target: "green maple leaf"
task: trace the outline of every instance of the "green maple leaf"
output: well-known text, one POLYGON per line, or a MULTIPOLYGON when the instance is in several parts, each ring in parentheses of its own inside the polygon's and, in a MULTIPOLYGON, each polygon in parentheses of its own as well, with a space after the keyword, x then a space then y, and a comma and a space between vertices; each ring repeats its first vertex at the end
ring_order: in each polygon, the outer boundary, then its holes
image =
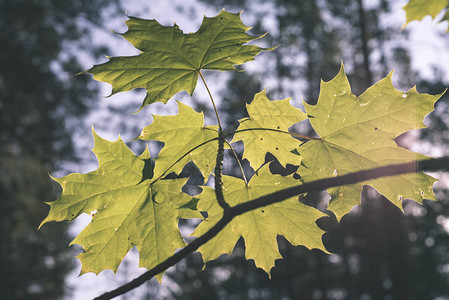
MULTIPOLYGON (((403 8, 406 13, 406 22, 403 27, 404 27, 410 22, 416 20, 422 20, 425 16, 430 15, 434 20, 441 11, 449 6, 449 0, 410 0, 403 8)), ((442 21, 449 20, 449 11, 443 17, 442 21)))
POLYGON ((271 101, 268 99, 265 90, 256 94, 252 102, 246 105, 249 117, 239 120, 240 124, 233 138, 233 142, 241 140, 244 144, 244 150, 243 157, 249 160, 252 167, 255 169, 259 168, 265 161, 265 156, 268 151, 277 157, 280 163, 285 166, 287 164, 300 165, 300 159, 297 155, 290 152, 297 148, 300 142, 288 133, 288 128, 297 123, 306 119, 307 117, 302 111, 290 105, 289 98, 283 100, 271 101))
POLYGON ((154 173, 155 178, 166 175, 170 172, 180 173, 185 165, 190 161, 194 162, 201 172, 205 180, 207 180, 215 165, 215 157, 217 153, 218 143, 218 126, 204 126, 204 117, 202 112, 198 113, 188 106, 178 102, 178 114, 173 116, 162 116, 154 115, 154 119, 151 125, 144 127, 138 139, 145 140, 157 140, 165 143, 164 147, 160 152, 157 158, 154 173))
POLYGON ((140 267, 151 268, 170 256, 179 248, 183 247, 185 243, 177 227, 178 218, 201 217, 199 213, 188 209, 177 209, 187 204, 192 198, 182 193, 181 189, 187 179, 151 181, 152 173, 152 166, 148 149, 139 157, 134 155, 130 149, 119 139, 113 143, 101 138, 94 133, 95 145, 93 151, 99 160, 99 166, 97 170, 86 174, 70 174, 64 177, 55 179, 63 189, 61 197, 53 202, 49 202, 50 212, 41 225, 51 221, 73 220, 81 214, 86 213, 92 215, 92 221, 70 244, 80 244, 85 251, 78 256, 82 264, 81 273, 92 272, 97 274, 103 270, 110 269, 116 271, 120 263, 130 249, 136 246, 140 254, 140 267))
MULTIPOLYGON (((303 245, 310 249, 315 248, 326 251, 322 242, 321 237, 324 232, 316 225, 315 221, 326 215, 315 209, 299 202, 297 197, 292 197, 285 201, 255 210, 250 211, 233 219, 219 234, 198 249, 205 262, 212 260, 223 254, 230 254, 239 238, 243 237, 245 241, 246 258, 254 260, 257 267, 261 268, 269 273, 276 260, 282 258, 278 250, 276 237, 282 234, 292 245, 303 245)), ((246 202, 293 185, 297 185, 298 181, 290 177, 285 177, 278 175, 272 175, 269 171, 268 166, 264 166, 256 173, 247 186, 244 181, 234 177, 223 176, 223 193, 226 200, 231 206, 246 202)), ((199 195, 198 210, 208 212, 208 218, 199 225, 192 235, 199 236, 203 234, 221 218, 223 211, 216 201, 214 190, 205 186, 203 192, 199 195)))
MULTIPOLYGON (((394 139, 406 131, 425 127, 422 119, 434 109, 434 104, 441 95, 419 94, 414 87, 406 93, 402 93, 394 88, 391 79, 392 73, 368 89, 359 98, 352 94, 349 83, 342 67, 338 75, 329 82, 322 82, 318 102, 315 106, 304 104, 311 124, 322 140, 311 140, 300 146, 298 151, 302 157, 302 166, 298 171, 305 182, 322 178, 329 177, 391 164, 409 162, 425 158, 425 156, 410 151, 398 146, 394 139)), ((424 199, 435 199, 432 187, 435 179, 421 172, 392 177, 388 177, 372 180, 359 184, 350 185, 329 189, 332 198, 329 208, 336 214, 339 219, 355 205, 360 204, 360 194, 364 184, 370 185, 401 209, 402 200, 408 198, 420 202, 424 199)))
POLYGON ((253 60, 255 56, 263 50, 271 50, 252 45, 242 45, 250 41, 261 37, 255 37, 245 33, 251 28, 244 25, 240 18, 240 14, 233 14, 223 10, 216 17, 210 18, 205 17, 201 26, 197 32, 184 35, 177 25, 170 27, 160 25, 156 20, 147 20, 131 17, 126 23, 129 29, 122 36, 132 43, 141 53, 136 56, 110 58, 108 62, 95 66, 87 71, 93 74, 96 80, 110 83, 113 87, 112 94, 139 88, 144 88, 148 91, 142 107, 155 102, 161 102, 165 103, 176 93, 184 90, 192 95, 197 83, 200 70, 218 70, 222 71, 235 70, 234 66, 253 60))

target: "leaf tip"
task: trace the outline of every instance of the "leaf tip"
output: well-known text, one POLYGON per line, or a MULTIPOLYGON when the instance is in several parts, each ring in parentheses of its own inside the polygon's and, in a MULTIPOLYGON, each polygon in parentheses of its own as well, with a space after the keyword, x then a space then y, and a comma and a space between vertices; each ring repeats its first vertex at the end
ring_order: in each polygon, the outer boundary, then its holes
POLYGON ((92 129, 91 127, 93 138, 94 136, 94 140, 97 140, 95 139, 99 138, 99 136, 96 132, 94 126, 95 125, 92 125, 92 129))
POLYGON ((386 77, 387 78, 389 78, 391 80, 395 71, 395 68, 393 68, 386 77))
POLYGON ((326 254, 331 255, 332 255, 334 254, 328 251, 327 250, 323 245, 323 248, 319 248, 319 250, 320 250, 326 254))
POLYGON ((267 51, 271 51, 276 49, 281 45, 279 44, 270 48, 263 48, 263 50, 267 51))
POLYGON ((345 74, 345 70, 344 63, 341 59, 340 64, 340 71, 339 69, 338 75, 343 74, 345 74))
POLYGON ((79 76, 84 74, 89 73, 89 70, 84 70, 80 71, 74 74, 75 76, 79 76))
POLYGON ((109 31, 114 34, 120 35, 124 35, 123 34, 116 31, 110 28, 109 31))
POLYGON ((449 89, 449 88, 446 88, 444 91, 438 94, 432 95, 436 97, 436 101, 435 102, 441 98, 449 89))
POLYGON ((139 136, 136 137, 129 140, 127 141, 129 142, 136 141, 140 139, 140 138, 144 136, 143 131, 142 129, 142 131, 139 135, 139 136))
POLYGON ((54 181, 58 183, 59 183, 58 178, 53 176, 49 173, 48 172, 48 176, 54 181))
MULTIPOLYGON (((39 231, 42 226, 50 221, 48 218, 48 215, 40 224, 38 227, 38 229, 39 231)), ((47 202, 46 204, 48 204, 47 202)))
POLYGON ((146 159, 150 159, 151 157, 148 144, 147 144, 144 150, 140 156, 140 158, 146 160, 146 159))
POLYGON ((114 90, 112 90, 110 94, 106 96, 103 97, 105 98, 109 98, 115 94, 114 90))
POLYGON ((159 273, 161 274, 158 274, 155 276, 159 284, 163 283, 162 282, 162 278, 164 273, 159 273))
MULTIPOLYGON (((83 263, 80 258, 80 255, 76 256, 81 262, 82 267, 81 268, 80 272, 78 276, 79 278, 82 275, 89 273, 95 273, 93 274, 97 275, 102 271, 96 271, 91 268, 90 268, 83 263)), ((116 272, 117 271, 114 271, 114 275, 116 272)), ((81 253, 82 254, 85 252, 81 253)))

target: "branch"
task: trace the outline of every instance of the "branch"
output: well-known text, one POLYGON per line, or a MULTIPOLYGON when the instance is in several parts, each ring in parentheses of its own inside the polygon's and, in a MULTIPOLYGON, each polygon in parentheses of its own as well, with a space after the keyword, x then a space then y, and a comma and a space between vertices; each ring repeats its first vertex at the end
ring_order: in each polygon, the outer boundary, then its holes
POLYGON ((439 158, 430 159, 408 163, 394 165, 390 165, 362 171, 347 174, 340 176, 318 180, 281 190, 229 208, 225 210, 221 219, 207 232, 190 243, 185 247, 164 261, 128 283, 112 291, 103 294, 95 299, 100 300, 110 299, 123 294, 139 286, 156 275, 166 270, 177 263, 189 254, 195 251, 215 236, 235 217, 255 209, 286 200, 290 197, 314 191, 318 191, 337 186, 352 184, 382 177, 400 175, 398 174, 413 173, 423 171, 444 171, 449 172, 449 156, 439 158))
POLYGON ((223 190, 222 185, 223 187, 222 178, 222 173, 224 153, 224 145, 225 137, 223 133, 220 128, 219 134, 218 145, 218 150, 216 159, 215 174, 215 192, 217 201, 220 206, 223 210, 227 210, 230 206, 229 205, 225 200, 223 194, 223 190))

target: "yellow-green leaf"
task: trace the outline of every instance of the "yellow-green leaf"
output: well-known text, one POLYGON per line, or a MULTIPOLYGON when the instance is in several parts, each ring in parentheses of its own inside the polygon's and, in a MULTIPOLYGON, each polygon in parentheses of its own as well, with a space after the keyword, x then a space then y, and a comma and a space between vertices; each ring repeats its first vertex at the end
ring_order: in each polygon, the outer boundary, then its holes
MULTIPOLYGON (((352 92, 343 67, 335 78, 328 82, 322 82, 318 103, 314 106, 305 104, 306 111, 313 127, 321 139, 308 141, 299 147, 298 151, 302 157, 302 167, 298 170, 303 180, 307 182, 319 179, 386 165, 409 162, 425 158, 426 157, 398 146, 394 139, 406 131, 425 127, 422 119, 434 109, 434 104, 441 95, 419 94, 414 87, 405 94, 395 89, 391 81, 392 73, 365 91, 361 96, 356 97, 352 92)), ((360 194, 364 184, 370 185, 401 209, 402 200, 408 198, 420 202, 424 199, 434 199, 432 186, 436 179, 421 172, 377 179, 362 183, 334 188, 328 190, 332 197, 329 209, 333 211, 339 219, 355 205, 360 204, 360 194)))
MULTIPOLYGON (((403 8, 406 13, 406 24, 405 22, 404 27, 410 22, 416 20, 418 21, 423 19, 425 16, 430 15, 434 20, 441 11, 449 6, 449 0, 410 0, 403 8)), ((449 20, 449 13, 446 13, 442 20, 449 20)))
POLYGON ((166 103, 175 93, 186 90, 191 96, 196 86, 200 70, 235 70, 234 66, 253 60, 255 56, 263 50, 269 50, 253 45, 243 45, 246 43, 257 38, 246 33, 250 28, 244 25, 240 18, 240 14, 233 14, 223 10, 216 16, 212 18, 205 17, 201 26, 196 33, 184 34, 176 25, 169 27, 160 25, 156 20, 146 20, 132 17, 126 22, 129 30, 121 35, 142 52, 136 56, 110 58, 108 62, 95 66, 87 71, 93 74, 96 80, 103 81, 111 84, 113 88, 112 94, 139 88, 147 89, 147 95, 141 107, 156 102, 166 103))
POLYGON ((290 104, 290 98, 282 100, 272 101, 268 98, 265 91, 256 94, 252 102, 246 105, 249 117, 239 120, 240 124, 233 138, 233 142, 242 140, 244 144, 244 149, 243 158, 247 158, 254 169, 259 168, 265 161, 265 156, 268 151, 277 157, 280 163, 285 166, 287 164, 300 165, 300 157, 291 152, 299 146, 300 142, 289 134, 288 129, 293 125, 308 118, 303 112, 290 104))
POLYGON ((128 251, 135 246, 140 252, 140 267, 151 268, 170 256, 185 244, 177 226, 178 217, 201 217, 199 213, 195 215, 183 209, 178 209, 189 202, 191 198, 181 192, 181 188, 185 183, 185 179, 151 181, 152 173, 148 149, 139 157, 133 154, 131 150, 119 139, 113 143, 101 138, 94 133, 95 145, 93 151, 99 160, 99 166, 97 170, 86 174, 70 174, 64 177, 55 179, 61 186, 63 190, 61 197, 53 202, 49 202, 50 212, 41 225, 50 221, 72 220, 84 213, 92 215, 92 220, 87 226, 70 244, 80 244, 85 251, 78 256, 82 264, 81 273, 91 272, 98 273, 106 269, 116 270, 128 251))
MULTIPOLYGON (((215 237, 199 248, 205 262, 212 260, 223 254, 230 254, 239 238, 243 237, 245 241, 246 258, 254 260, 257 267, 261 268, 269 273, 276 260, 282 258, 278 250, 276 237, 282 234, 292 245, 302 245, 310 249, 315 248, 326 251, 321 239, 323 232, 315 223, 317 219, 327 215, 315 209, 299 202, 297 197, 293 197, 285 201, 251 211, 236 217, 215 237)), ((247 186, 244 181, 234 177, 223 176, 223 193, 226 200, 231 206, 246 202, 299 183, 299 182, 291 177, 286 177, 271 174, 268 166, 264 166, 256 173, 247 186)), ((205 186, 203 191, 199 196, 198 210, 208 212, 208 218, 199 225, 192 235, 199 236, 205 232, 221 218, 223 210, 217 203, 213 189, 205 186)))
POLYGON ((178 102, 178 114, 173 116, 161 116, 155 115, 152 124, 143 129, 138 139, 145 140, 157 140, 165 143, 165 145, 158 155, 154 171, 154 178, 166 175, 172 172, 179 174, 188 162, 193 161, 201 172, 205 180, 207 180, 215 165, 215 157, 217 153, 218 143, 218 126, 204 126, 204 118, 203 113, 197 113, 190 107, 182 103, 178 102))

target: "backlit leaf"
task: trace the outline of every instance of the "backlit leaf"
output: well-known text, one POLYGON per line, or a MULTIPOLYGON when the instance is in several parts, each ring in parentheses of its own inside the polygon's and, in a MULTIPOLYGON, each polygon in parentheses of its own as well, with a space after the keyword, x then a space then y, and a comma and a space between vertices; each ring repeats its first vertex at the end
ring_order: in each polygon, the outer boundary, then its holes
POLYGON ((256 94, 252 102, 246 105, 249 117, 239 120, 240 124, 233 138, 233 142, 241 140, 244 144, 244 149, 243 158, 247 158, 254 169, 259 168, 265 161, 265 156, 267 152, 272 153, 279 161, 283 165, 289 164, 300 165, 300 158, 291 152, 300 145, 300 141, 292 137, 288 132, 289 127, 307 118, 303 112, 290 104, 290 99, 272 101, 267 97, 265 90, 256 94))
POLYGON ((184 34, 176 25, 169 27, 160 25, 156 20, 146 20, 132 17, 126 22, 129 30, 121 35, 142 52, 136 56, 110 58, 108 62, 95 66, 87 71, 93 74, 96 80, 107 82, 111 84, 113 88, 112 94, 139 88, 147 89, 147 95, 141 107, 156 102, 166 103, 175 93, 185 90, 192 95, 197 83, 200 70, 235 70, 234 66, 253 60, 255 56, 263 50, 269 50, 253 45, 243 45, 248 42, 261 37, 255 37, 246 33, 250 28, 244 25, 240 18, 240 14, 233 14, 223 10, 216 16, 212 18, 204 17, 202 25, 196 33, 184 34))
POLYGON ((145 169, 151 168, 148 149, 139 157, 134 155, 130 149, 119 139, 113 143, 101 138, 94 133, 95 143, 94 152, 99 160, 99 166, 97 170, 86 174, 73 174, 60 178, 54 179, 63 187, 63 192, 60 198, 53 202, 49 202, 50 208, 49 214, 42 224, 53 221, 73 220, 83 213, 92 214, 92 220, 87 226, 70 244, 80 244, 85 251, 78 256, 82 264, 81 273, 92 272, 97 274, 103 270, 108 269, 116 271, 122 260, 131 248, 136 246, 140 254, 140 267, 151 268, 173 254, 175 250, 184 246, 184 241, 177 227, 178 217, 201 217, 199 213, 195 214, 189 213, 184 209, 177 209, 189 202, 191 198, 181 192, 181 188, 187 179, 163 180, 152 182, 150 177, 152 172, 145 169))
MULTIPOLYGON (((391 79, 392 73, 365 91, 361 96, 357 97, 352 93, 343 66, 338 75, 329 82, 322 82, 320 94, 317 104, 313 106, 305 104, 306 111, 313 127, 321 139, 308 141, 299 147, 298 151, 302 157, 302 166, 298 171, 305 182, 391 164, 410 162, 426 157, 398 146, 394 139, 406 131, 425 127, 423 123, 424 116, 433 111, 434 104, 441 95, 419 94, 414 87, 406 93, 402 93, 394 88, 391 79)), ((420 202, 424 199, 434 199, 432 185, 436 180, 430 176, 420 172, 392 177, 386 177, 368 181, 363 183, 329 189, 332 199, 329 208, 340 218, 345 214, 355 205, 360 203, 360 194, 364 184, 370 185, 401 209, 402 200, 408 198, 420 202)))
MULTIPOLYGON (((449 0, 410 0, 403 8, 406 13, 406 17, 407 21, 404 25, 404 27, 410 22, 416 20, 418 21, 423 19, 425 16, 430 15, 434 20, 441 11, 449 6, 449 0)), ((443 20, 449 21, 449 11, 444 15, 443 20)))
POLYGON ((188 106, 178 102, 179 113, 174 116, 161 116, 155 115, 153 123, 143 129, 138 139, 145 140, 157 140, 165 143, 164 147, 160 152, 156 160, 156 165, 154 170, 155 178, 174 172, 179 174, 188 162, 193 161, 201 172, 206 181, 215 166, 215 157, 217 153, 218 143, 218 126, 204 126, 204 118, 203 113, 198 113, 188 106))
MULTIPOLYGON (((198 249, 205 262, 212 260, 223 254, 230 254, 239 238, 243 237, 245 241, 246 258, 254 260, 257 267, 261 268, 269 273, 276 260, 282 258, 278 250, 276 237, 282 234, 292 245, 302 245, 310 249, 315 248, 326 251, 322 242, 321 237, 324 232, 316 225, 315 221, 326 215, 315 209, 299 202, 297 197, 293 197, 285 201, 251 211, 236 217, 215 237, 198 249)), ((246 202, 293 185, 298 185, 300 182, 290 177, 270 174, 268 166, 264 166, 256 173, 247 186, 244 181, 234 177, 223 176, 223 191, 226 201, 232 206, 246 202)), ((221 218, 223 210, 217 203, 213 189, 205 186, 203 191, 199 196, 198 210, 208 212, 208 218, 200 224, 192 235, 199 236, 205 232, 221 218)))

